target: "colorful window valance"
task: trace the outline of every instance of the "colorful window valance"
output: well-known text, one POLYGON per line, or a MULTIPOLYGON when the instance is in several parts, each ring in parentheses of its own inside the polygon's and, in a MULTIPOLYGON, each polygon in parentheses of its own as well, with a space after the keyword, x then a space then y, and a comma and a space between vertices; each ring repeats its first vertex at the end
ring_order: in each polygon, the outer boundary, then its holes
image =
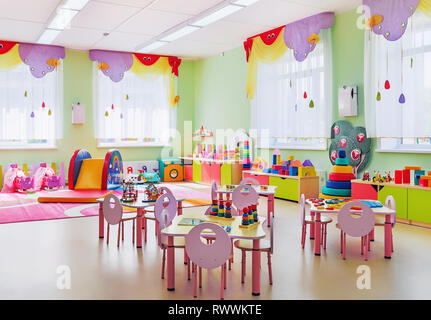
POLYGON ((302 62, 308 57, 309 53, 313 51, 319 41, 319 34, 320 30, 330 28, 334 22, 334 12, 324 12, 277 28, 249 38, 244 42, 244 46, 248 63, 248 71, 246 92, 249 99, 253 99, 256 88, 258 62, 262 62, 268 64, 273 63, 282 57, 288 49, 291 49, 295 58, 298 62, 302 62))
POLYGON ((175 106, 179 98, 175 94, 174 74, 177 78, 179 74, 178 69, 182 60, 176 57, 147 54, 99 50, 90 50, 89 54, 92 61, 98 61, 98 69, 113 81, 118 82, 124 78, 124 74, 130 70, 132 72, 137 76, 144 79, 150 79, 155 76, 166 76, 168 79, 168 92, 170 104, 171 106, 175 106))
POLYGON ((32 75, 37 78, 42 78, 48 73, 54 71, 59 65, 59 59, 65 59, 65 47, 36 44, 22 43, 7 41, 0 41, 0 71, 7 71, 22 63, 24 63, 29 66, 29 69, 32 75))

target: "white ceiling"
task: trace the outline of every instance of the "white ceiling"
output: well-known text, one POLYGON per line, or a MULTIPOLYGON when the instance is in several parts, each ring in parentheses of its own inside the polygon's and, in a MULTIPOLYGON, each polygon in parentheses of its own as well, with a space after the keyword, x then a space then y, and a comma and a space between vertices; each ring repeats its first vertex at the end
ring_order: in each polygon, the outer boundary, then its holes
MULTIPOLYGON (((227 0, 91 0, 79 14, 72 20, 71 27, 62 32, 53 43, 77 50, 101 49, 130 51, 136 51, 138 46, 146 43, 172 28, 178 25, 227 0), (106 31, 109 36, 103 36, 106 31)), ((357 7, 363 0, 261 0, 256 3, 204 28, 159 48, 151 53, 173 55, 193 59, 208 57, 242 45, 243 41, 248 37, 296 20, 325 11, 342 12, 357 7)), ((62 0, 0 0, 0 39, 27 42, 36 42, 62 0)))

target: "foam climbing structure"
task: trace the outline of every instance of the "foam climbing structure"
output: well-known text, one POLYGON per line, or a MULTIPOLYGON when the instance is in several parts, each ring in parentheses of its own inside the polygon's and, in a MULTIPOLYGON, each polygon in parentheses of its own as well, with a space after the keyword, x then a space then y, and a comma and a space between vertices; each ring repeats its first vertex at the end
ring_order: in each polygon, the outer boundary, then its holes
POLYGON ((328 199, 333 198, 351 198, 351 180, 355 179, 355 175, 353 173, 353 168, 349 165, 349 161, 346 157, 346 153, 345 150, 339 150, 337 160, 336 158, 336 163, 333 167, 333 171, 329 175, 329 180, 327 180, 326 185, 322 188, 322 192, 319 197, 328 199))

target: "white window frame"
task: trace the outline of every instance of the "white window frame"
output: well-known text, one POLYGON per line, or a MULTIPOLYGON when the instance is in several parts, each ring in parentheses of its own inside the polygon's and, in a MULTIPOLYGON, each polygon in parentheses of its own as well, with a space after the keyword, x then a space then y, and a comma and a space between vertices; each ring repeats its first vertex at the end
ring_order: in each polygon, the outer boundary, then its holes
MULTIPOLYGON (((5 141, 0 140, 0 150, 53 150, 58 149, 57 144, 57 138, 52 139, 38 139, 16 140, 5 141)), ((60 63, 54 72, 58 73, 57 74, 57 104, 59 112, 55 115, 60 118, 59 120, 62 126, 64 126, 64 119, 63 115, 64 107, 63 82, 63 63, 60 63)), ((30 76, 32 76, 29 69, 28 71, 30 76)), ((6 72, 14 71, 12 70, 6 72)))
MULTIPOLYGON (((141 147, 145 148, 164 147, 172 147, 172 140, 174 136, 173 132, 170 133, 169 141, 165 143, 163 142, 146 141, 137 139, 105 139, 96 137, 97 143, 97 148, 134 148, 141 147)), ((98 85, 97 83, 100 70, 97 69, 98 63, 93 61, 93 103, 95 112, 94 113, 94 122, 98 121, 97 116, 98 118, 98 106, 97 91, 98 85)), ((172 107, 170 107, 174 113, 175 123, 175 127, 171 128, 171 132, 176 130, 176 121, 177 117, 176 110, 172 107)), ((175 84, 175 88, 177 88, 176 82, 175 84)), ((128 73, 132 73, 129 70, 128 73)), ((175 79, 175 83, 177 80, 175 79)))

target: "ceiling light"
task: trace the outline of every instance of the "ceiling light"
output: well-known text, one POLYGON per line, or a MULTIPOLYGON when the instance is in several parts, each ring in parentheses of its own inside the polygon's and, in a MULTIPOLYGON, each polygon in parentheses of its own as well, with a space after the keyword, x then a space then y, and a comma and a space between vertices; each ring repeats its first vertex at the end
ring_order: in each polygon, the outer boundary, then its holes
POLYGON ((85 6, 90 0, 66 0, 64 4, 61 7, 65 9, 67 9, 78 10, 78 11, 82 10, 85 6))
POLYGON ((74 17, 79 11, 60 8, 60 9, 57 10, 57 14, 51 22, 48 27, 50 29, 63 30, 69 26, 71 21, 74 17))
POLYGON ((60 33, 61 32, 60 30, 46 29, 37 41, 37 43, 42 44, 48 44, 52 43, 55 39, 60 33))
POLYGON ((239 0, 231 2, 236 5, 247 6, 248 6, 255 3, 260 0, 239 0))
POLYGON ((191 23, 191 25, 196 26, 202 27, 212 23, 221 19, 233 13, 242 9, 244 7, 237 5, 230 4, 210 14, 195 22, 191 23))
POLYGON ((160 39, 163 41, 167 41, 168 42, 173 41, 191 33, 195 31, 200 29, 200 27, 188 25, 184 27, 179 29, 176 31, 160 39))
POLYGON ((164 45, 165 45, 170 42, 162 41, 156 41, 152 43, 137 51, 140 53, 148 53, 164 45))

